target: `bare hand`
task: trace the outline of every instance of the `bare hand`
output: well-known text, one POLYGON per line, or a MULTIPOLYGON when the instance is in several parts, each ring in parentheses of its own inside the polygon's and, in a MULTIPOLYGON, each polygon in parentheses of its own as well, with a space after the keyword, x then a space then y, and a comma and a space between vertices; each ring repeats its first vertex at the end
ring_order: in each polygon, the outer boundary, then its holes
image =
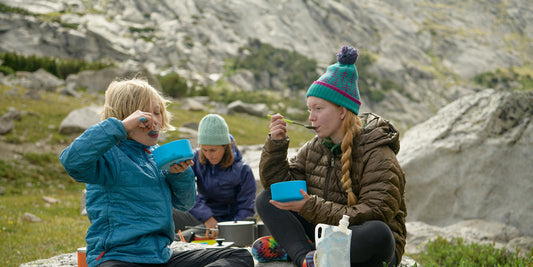
POLYGON ((188 160, 186 161, 182 161, 178 163, 173 164, 170 168, 169 171, 171 173, 181 173, 185 171, 188 167, 194 165, 194 163, 192 160, 188 160))
POLYGON ((204 224, 206 227, 207 228, 206 233, 206 237, 211 238, 217 238, 219 233, 218 230, 208 230, 211 229, 216 229, 218 224, 218 222, 214 217, 210 217, 209 219, 204 222, 204 224))
POLYGON ((287 123, 281 119, 284 117, 278 113, 279 114, 272 115, 271 118, 270 131, 271 139, 274 140, 280 140, 286 137, 287 135, 287 123))
POLYGON ((151 130, 156 130, 156 120, 152 117, 153 115, 152 113, 140 111, 141 110, 137 110, 124 119, 122 122, 127 132, 130 132, 136 129, 140 129, 146 132, 150 131, 151 130))
POLYGON ((310 199, 309 195, 302 189, 300 189, 300 193, 303 197, 303 199, 302 200, 286 202, 280 202, 272 200, 270 200, 270 203, 276 207, 283 210, 290 210, 292 211, 299 212, 302 208, 306 202, 306 201, 310 199))

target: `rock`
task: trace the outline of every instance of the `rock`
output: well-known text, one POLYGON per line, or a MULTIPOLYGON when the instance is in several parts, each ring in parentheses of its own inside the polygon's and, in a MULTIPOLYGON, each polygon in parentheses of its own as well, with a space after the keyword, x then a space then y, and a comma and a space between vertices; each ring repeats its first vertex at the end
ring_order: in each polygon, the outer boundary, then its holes
POLYGON ((21 112, 16 109, 17 108, 11 107, 9 109, 8 107, 8 112, 3 115, 2 114, 2 119, 13 120, 15 120, 20 121, 22 118, 21 112))
POLYGON ((6 134, 10 132, 14 129, 14 121, 9 119, 6 119, 2 117, 1 119, 0 117, 0 135, 2 135, 6 134))
POLYGON ((23 214, 22 220, 26 222, 34 223, 37 222, 41 222, 42 220, 42 219, 35 215, 27 212, 23 214))
POLYGON ((116 67, 111 67, 99 70, 86 70, 76 74, 69 75, 66 80, 66 91, 78 90, 84 88, 89 93, 93 93, 104 92, 112 81, 117 80, 123 80, 135 77, 145 79, 157 90, 161 91, 161 85, 155 76, 142 67, 134 66, 120 68, 116 67))
POLYGON ((533 198, 531 198, 533 165, 530 161, 533 157, 533 92, 499 92, 492 90, 485 90, 478 93, 466 96, 446 106, 433 117, 407 131, 401 141, 401 148, 398 158, 406 174, 407 182, 405 191, 408 213, 407 221, 422 221, 432 225, 444 226, 473 218, 499 222, 516 227, 523 235, 533 235, 533 198))
POLYGON ((67 83, 67 86, 66 86, 58 92, 60 93, 60 94, 72 96, 76 98, 80 98, 82 95, 82 94, 76 91, 75 88, 76 84, 71 82, 72 83, 67 83))
POLYGON ((11 106, 6 113, 0 117, 0 135, 6 134, 10 132, 14 129, 14 120, 21 120, 21 113, 11 106))
POLYGON ((270 113, 267 105, 265 104, 255 104, 245 103, 239 100, 233 102, 228 105, 228 112, 229 114, 236 113, 244 113, 260 117, 263 117, 270 113))
MULTIPOLYGON (((381 102, 363 98, 363 108, 372 107, 371 111, 382 115, 406 128, 427 119, 439 108, 476 87, 470 79, 482 73, 525 66, 532 61, 531 47, 526 45, 533 35, 533 17, 528 0, 519 0, 500 3, 493 0, 486 2, 472 1, 460 7, 446 2, 441 5, 409 3, 394 1, 351 2, 285 1, 274 5, 268 1, 228 1, 220 5, 213 5, 207 1, 183 1, 146 3, 137 1, 134 6, 127 1, 94 1, 84 2, 68 0, 49 1, 21 0, 5 1, 8 5, 23 8, 39 14, 54 14, 54 20, 43 20, 41 16, 18 14, 14 12, 0 13, 0 51, 13 51, 28 55, 47 56, 82 59, 91 62, 102 59, 113 61, 118 65, 142 64, 153 73, 176 71, 183 77, 198 83, 211 85, 221 80, 246 90, 288 90, 287 85, 280 81, 276 74, 289 73, 294 70, 277 68, 262 71, 235 69, 231 63, 233 59, 247 55, 248 39, 259 39, 261 43, 300 54, 318 62, 317 73, 323 73, 341 44, 357 45, 361 48, 360 65, 367 63, 361 80, 371 77, 360 93, 382 89, 388 98, 381 102), (383 80, 392 81, 400 87, 389 92, 385 84, 375 84, 383 80), (459 84, 466 90, 454 90, 459 84), (508 33, 516 33, 511 39, 508 33)), ((267 60, 276 61, 283 60, 273 56, 267 60)))
POLYGON ((254 78, 254 74, 249 70, 237 70, 235 73, 228 78, 229 82, 247 91, 253 91, 255 86, 257 86, 254 78))
POLYGON ((55 91, 59 87, 64 85, 65 81, 55 76, 48 72, 43 69, 39 69, 27 77, 31 85, 26 87, 32 90, 43 90, 51 92, 55 91))
POLYGON ((185 98, 182 103, 182 109, 190 111, 203 111, 206 109, 204 105, 198 101, 192 98, 185 98))
POLYGON ((60 202, 60 200, 52 197, 44 196, 43 195, 42 200, 45 202, 51 204, 55 204, 60 202))
POLYGON ((108 68, 103 70, 89 70, 83 71, 77 74, 69 75, 66 80, 66 88, 71 91, 74 90, 78 90, 82 88, 85 88, 87 92, 102 92, 106 90, 110 83, 118 77, 124 76, 126 72, 120 69, 116 68, 108 68))
POLYGON ((78 267, 77 260, 77 252, 73 252, 75 253, 70 253, 58 255, 47 259, 41 259, 34 261, 26 263, 21 264, 19 267, 33 267, 37 266, 44 267, 78 267))
POLYGON ((85 107, 78 109, 71 112, 69 114, 61 123, 58 131, 62 134, 67 134, 80 133, 96 123, 100 122, 101 114, 103 107, 85 107))

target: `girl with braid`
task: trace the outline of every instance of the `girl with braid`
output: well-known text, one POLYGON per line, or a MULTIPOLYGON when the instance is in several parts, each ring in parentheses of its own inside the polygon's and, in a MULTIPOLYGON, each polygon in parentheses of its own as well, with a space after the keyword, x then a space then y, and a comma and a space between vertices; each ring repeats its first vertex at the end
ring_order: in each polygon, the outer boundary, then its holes
POLYGON ((289 141, 286 122, 282 120, 283 116, 279 114, 271 116, 270 132, 263 147, 260 164, 260 179, 265 190, 256 197, 256 210, 272 235, 260 238, 252 245, 252 253, 259 262, 292 260, 297 266, 314 266, 315 242, 314 229, 318 223, 337 225, 343 215, 349 215, 349 227, 352 231, 350 250, 351 266, 397 266, 401 262, 406 239, 405 218, 407 214, 404 196, 405 175, 395 156, 399 151, 399 133, 390 122, 373 113, 359 114, 361 100, 357 83, 358 75, 355 64, 359 53, 354 48, 345 46, 337 55, 338 62, 328 67, 327 72, 310 86, 306 95, 310 121, 315 128, 316 136, 301 147, 291 161, 286 160, 289 141), (306 180, 308 193, 301 189, 302 200, 286 202, 273 201, 271 197, 270 184, 291 180, 306 180))

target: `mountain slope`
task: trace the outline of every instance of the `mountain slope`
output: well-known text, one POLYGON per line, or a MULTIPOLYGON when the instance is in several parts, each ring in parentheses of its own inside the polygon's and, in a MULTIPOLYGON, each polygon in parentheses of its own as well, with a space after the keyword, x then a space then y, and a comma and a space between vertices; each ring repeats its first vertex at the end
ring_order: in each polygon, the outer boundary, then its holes
MULTIPOLYGON (((470 81, 478 74, 522 65, 531 70, 533 27, 533 5, 527 0, 500 1, 496 0, 474 1, 433 0, 429 1, 388 0, 354 1, 313 1, 305 0, 283 1, 258 0, 242 1, 235 0, 225 1, 192 0, 176 1, 134 0, 98 1, 65 0, 55 1, 33 0, 10 1, 0 0, 4 5, 22 8, 32 13, 28 15, 12 12, 0 12, 0 51, 16 51, 26 54, 47 55, 82 58, 87 60, 112 59, 126 65, 142 64, 154 73, 177 72, 183 76, 201 83, 210 83, 227 78, 224 67, 228 60, 238 55, 239 48, 245 46, 252 37, 275 47, 296 51, 319 62, 317 78, 334 59, 334 55, 342 45, 352 45, 359 49, 361 58, 365 57, 373 59, 368 69, 374 82, 362 90, 379 90, 385 97, 378 99, 363 99, 362 110, 382 113, 399 124, 409 126, 423 121, 452 100, 481 88, 470 81), (387 79, 397 85, 395 89, 386 88, 378 82, 387 79)), ((254 80, 247 80, 254 89, 254 80)))

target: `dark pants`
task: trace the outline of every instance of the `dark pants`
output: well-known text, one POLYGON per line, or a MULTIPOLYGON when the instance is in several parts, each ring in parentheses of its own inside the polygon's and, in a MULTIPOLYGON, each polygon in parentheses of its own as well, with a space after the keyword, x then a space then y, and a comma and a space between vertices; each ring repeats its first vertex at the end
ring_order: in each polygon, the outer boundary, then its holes
POLYGON ((175 226, 175 231, 178 232, 178 230, 184 231, 188 229, 186 226, 203 226, 203 223, 187 211, 180 211, 176 209, 173 209, 173 219, 175 226))
MULTIPOLYGON (((299 266, 301 266, 308 252, 315 249, 314 245, 308 242, 307 237, 314 242, 314 238, 315 225, 307 221, 296 213, 291 211, 281 210, 269 203, 271 199, 270 189, 266 189, 257 196, 256 201, 256 208, 260 217, 277 242, 284 248, 290 258, 299 266)), ((377 221, 369 221, 362 224, 348 227, 352 230, 351 252, 350 256, 351 260, 351 266, 376 266, 383 267, 383 262, 393 265, 397 265, 397 258, 395 254, 395 240, 391 230, 384 222, 377 221)))
POLYGON ((254 266, 254 262, 249 250, 244 249, 225 248, 227 249, 200 249, 184 251, 175 251, 169 261, 163 264, 138 264, 113 260, 106 261, 99 265, 99 267, 201 267, 206 266, 213 267, 220 266, 245 267, 254 266))

